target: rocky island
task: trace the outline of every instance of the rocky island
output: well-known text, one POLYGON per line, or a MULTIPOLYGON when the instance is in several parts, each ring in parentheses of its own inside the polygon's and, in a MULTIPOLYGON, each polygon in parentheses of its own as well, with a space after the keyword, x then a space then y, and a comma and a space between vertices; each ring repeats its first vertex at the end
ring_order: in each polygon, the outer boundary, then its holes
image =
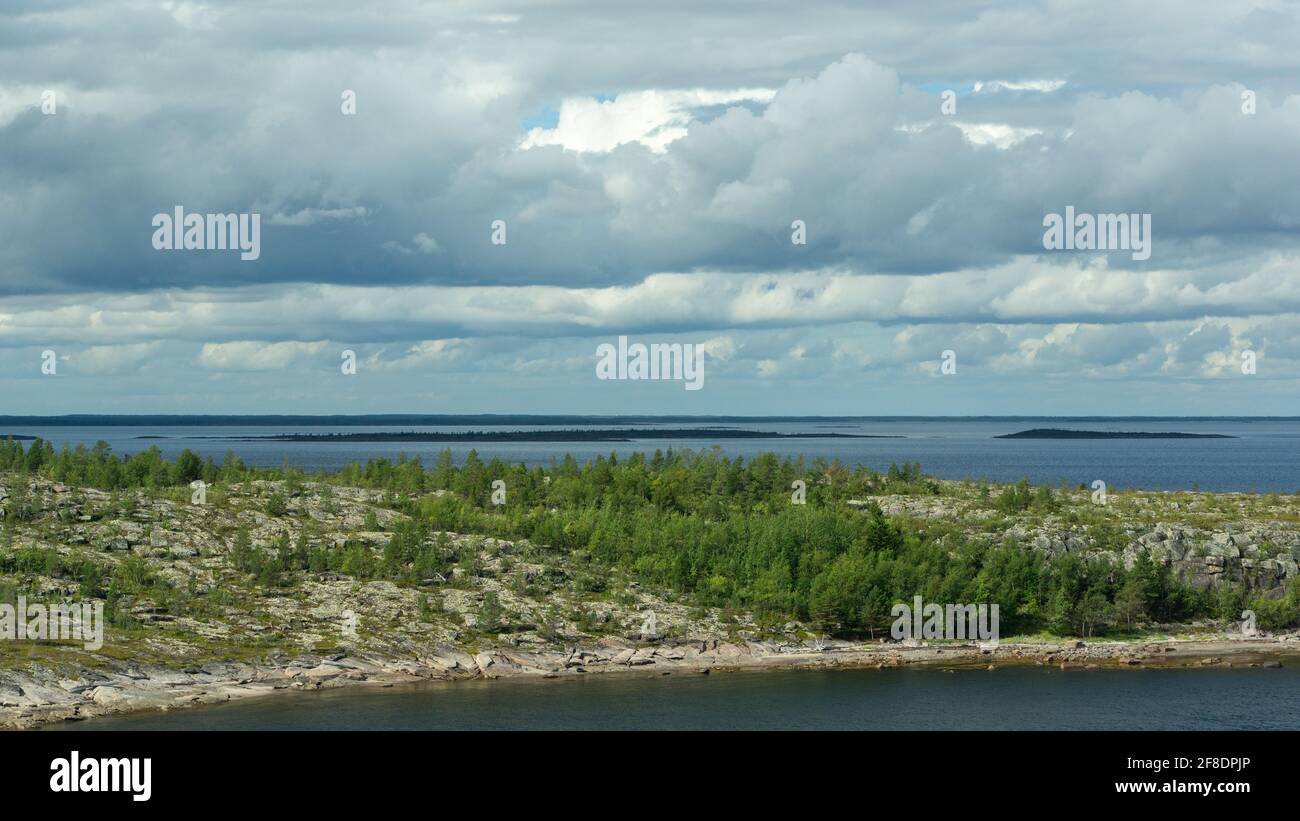
POLYGON ((99 602, 107 619, 103 646, 92 650, 77 642, 0 641, 0 727, 24 727, 140 709, 169 709, 300 689, 478 677, 685 674, 764 667, 1048 664, 1083 670, 1096 666, 1282 666, 1300 656, 1299 498, 1294 494, 1123 491, 1096 505, 1087 490, 934 480, 909 464, 880 473, 833 463, 680 451, 532 468, 470 457, 465 463, 374 460, 330 475, 250 468, 229 453, 221 464, 188 452, 170 463, 155 450, 120 459, 103 447, 58 451, 39 441, 0 443, 0 601, 99 602), (1004 617, 1000 644, 891 639, 889 608, 915 594, 937 601, 997 601, 1004 617), (1243 626, 1244 609, 1258 622, 1243 626))
POLYGON ((1204 434, 1176 432, 1097 431, 1044 428, 1036 428, 1009 434, 1005 434, 994 437, 1000 439, 1233 439, 1238 437, 1224 434, 1204 434))

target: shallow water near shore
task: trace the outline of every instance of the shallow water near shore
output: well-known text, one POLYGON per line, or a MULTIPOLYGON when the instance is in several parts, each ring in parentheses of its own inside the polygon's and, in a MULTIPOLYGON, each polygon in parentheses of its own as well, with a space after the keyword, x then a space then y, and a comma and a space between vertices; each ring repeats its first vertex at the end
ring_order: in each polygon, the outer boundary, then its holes
POLYGON ((1043 729, 1122 730, 1300 729, 1300 668, 1081 670, 1009 666, 992 670, 894 669, 810 670, 658 675, 598 675, 550 680, 522 679, 436 683, 387 688, 356 687, 314 692, 286 692, 223 705, 101 718, 52 726, 46 730, 507 730, 785 730, 1030 730, 1043 729))

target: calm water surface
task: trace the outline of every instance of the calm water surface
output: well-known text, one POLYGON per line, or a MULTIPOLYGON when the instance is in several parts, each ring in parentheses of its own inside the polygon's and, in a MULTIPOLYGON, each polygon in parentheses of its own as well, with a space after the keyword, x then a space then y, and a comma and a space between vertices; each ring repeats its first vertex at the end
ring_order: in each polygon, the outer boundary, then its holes
POLYGON ((1300 729, 1300 667, 1280 668, 1061 671, 1055 668, 1007 667, 994 670, 911 670, 773 671, 633 677, 600 675, 575 679, 470 681, 395 688, 282 693, 249 701, 163 713, 106 718, 58 725, 71 730, 267 729, 558 730, 924 729, 947 730, 972 729, 1033 730, 1300 729))
MULTIPOLYGON (((1067 421, 1058 419, 972 420, 889 419, 842 422, 791 421, 726 423, 725 427, 781 432, 871 434, 903 437, 895 439, 732 440, 721 443, 725 454, 747 456, 769 451, 791 456, 820 457, 884 471, 893 463, 919 462, 925 472, 943 478, 1008 482, 1026 478, 1035 483, 1080 485, 1102 478, 1110 488, 1193 489, 1220 491, 1300 492, 1300 421, 1174 420, 1067 421), (1191 440, 1001 440, 995 436, 1037 427, 1122 431, 1169 431, 1228 434, 1239 438, 1191 440)), ((380 457, 418 456, 431 465, 445 447, 461 462, 472 448, 483 457, 543 466, 569 452, 581 461, 614 452, 623 455, 672 448, 706 449, 715 443, 710 440, 647 440, 612 443, 406 443, 240 441, 240 437, 281 434, 412 430, 429 431, 542 429, 555 426, 446 426, 282 427, 260 426, 130 427, 126 426, 74 427, 5 427, 0 434, 39 435, 57 444, 93 446, 97 440, 106 440, 117 454, 134 453, 156 445, 169 458, 188 448, 220 460, 229 448, 250 464, 272 468, 286 462, 312 471, 380 457)), ((662 424, 657 427, 701 427, 712 422, 662 424)), ((606 422, 589 427, 611 428, 619 425, 606 422)))

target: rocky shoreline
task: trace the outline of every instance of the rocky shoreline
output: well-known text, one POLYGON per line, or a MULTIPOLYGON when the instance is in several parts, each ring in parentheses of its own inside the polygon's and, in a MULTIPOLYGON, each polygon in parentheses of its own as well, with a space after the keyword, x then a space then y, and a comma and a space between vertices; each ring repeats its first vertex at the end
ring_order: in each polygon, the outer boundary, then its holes
POLYGON ((596 674, 705 674, 738 670, 925 667, 937 669, 992 669, 1004 665, 1052 665, 1064 670, 1169 667, 1196 668, 1279 667, 1300 663, 1300 634, 1265 638, 1230 638, 1039 644, 1002 644, 996 647, 956 644, 907 646, 895 643, 820 642, 809 647, 766 642, 726 642, 703 640, 637 645, 610 641, 593 647, 549 651, 487 650, 473 654, 452 647, 411 659, 376 658, 361 652, 268 659, 260 663, 214 662, 177 670, 118 661, 99 668, 59 669, 41 664, 25 670, 0 670, 0 728, 20 729, 138 711, 171 710, 271 695, 284 691, 360 686, 384 687, 422 682, 517 677, 557 678, 596 674))

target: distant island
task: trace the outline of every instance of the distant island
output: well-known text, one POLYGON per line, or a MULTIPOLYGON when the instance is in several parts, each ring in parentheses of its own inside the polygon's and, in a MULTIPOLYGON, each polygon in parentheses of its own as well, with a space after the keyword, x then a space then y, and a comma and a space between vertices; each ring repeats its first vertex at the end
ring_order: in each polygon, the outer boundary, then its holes
POLYGON ((1015 433, 996 436, 1001 439, 1186 439, 1239 438, 1234 436, 1221 434, 1202 434, 1179 432, 1134 432, 1112 431, 1085 431, 1047 428, 1037 428, 1015 433))
POLYGON ((396 432, 325 433, 321 434, 301 433, 243 437, 231 437, 239 441, 345 442, 626 442, 640 439, 798 439, 867 438, 906 438, 901 436, 831 433, 785 433, 725 428, 692 428, 666 429, 594 429, 428 432, 408 431, 396 432))

